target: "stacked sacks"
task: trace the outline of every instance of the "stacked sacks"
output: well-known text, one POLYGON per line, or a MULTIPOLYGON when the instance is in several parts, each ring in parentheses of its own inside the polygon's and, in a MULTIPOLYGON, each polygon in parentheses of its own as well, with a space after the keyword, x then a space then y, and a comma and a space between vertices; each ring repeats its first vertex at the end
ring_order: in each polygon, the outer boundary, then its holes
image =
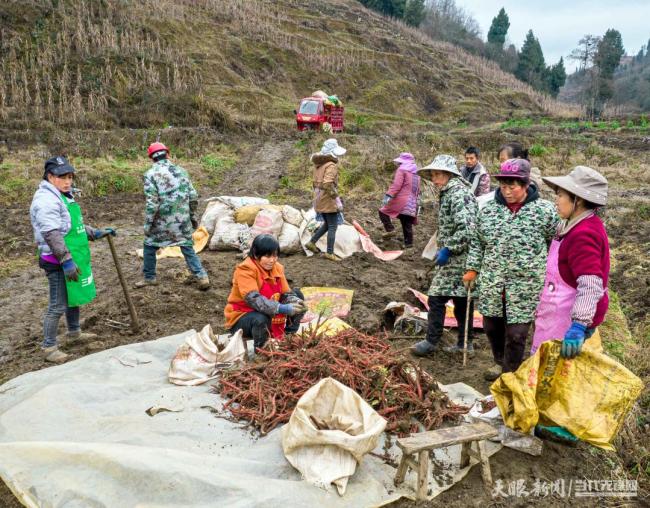
MULTIPOLYGON (((279 240, 281 252, 285 254, 293 254, 304 250, 303 245, 308 241, 314 229, 318 227, 313 208, 306 212, 302 212, 288 205, 272 205, 265 198, 221 196, 211 198, 201 220, 201 225, 205 227, 210 234, 209 249, 218 251, 237 250, 247 252, 253 239, 260 234, 271 234, 279 240)), ((352 226, 345 224, 338 227, 334 253, 342 259, 362 250, 359 232, 352 226)), ((325 251, 325 237, 316 244, 321 250, 325 251)), ((308 256, 314 255, 305 251, 308 256)))
POLYGON ((209 246, 209 250, 239 250, 248 243, 250 236, 250 229, 248 225, 237 223, 234 218, 235 211, 240 208, 251 205, 268 205, 269 201, 263 198, 247 197, 220 196, 209 200, 208 206, 205 211, 201 220, 201 225, 204 225, 211 235, 209 246))
POLYGON ((282 252, 287 253, 294 253, 300 251, 301 247, 298 229, 303 219, 300 211, 288 205, 271 205, 267 199, 252 197, 243 197, 221 196, 210 200, 201 220, 201 225, 205 227, 211 235, 209 249, 221 251, 228 250, 236 250, 247 251, 254 237, 260 234, 272 234, 279 240, 282 252))

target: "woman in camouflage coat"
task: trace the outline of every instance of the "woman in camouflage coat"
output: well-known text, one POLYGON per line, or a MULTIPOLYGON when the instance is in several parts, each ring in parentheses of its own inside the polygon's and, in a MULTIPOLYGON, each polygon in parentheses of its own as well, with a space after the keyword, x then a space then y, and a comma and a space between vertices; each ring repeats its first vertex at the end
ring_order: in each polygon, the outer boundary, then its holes
MULTIPOLYGON (((467 292, 462 282, 469 242, 473 234, 477 210, 477 203, 468 182, 462 178, 460 172, 457 168, 455 159, 449 155, 438 155, 432 163, 419 171, 425 178, 430 179, 440 191, 440 202, 438 216, 437 242, 438 250, 433 261, 436 266, 432 282, 428 294, 428 326, 426 338, 413 346, 413 353, 418 356, 424 356, 437 351, 442 336, 447 302, 451 298, 454 303, 454 314, 459 324, 457 345, 447 348, 448 353, 462 351, 464 344, 464 324, 467 307, 467 292)), ((470 327, 468 335, 468 351, 473 352, 470 327)))
POLYGON ((499 183, 494 200, 487 203, 478 216, 476 233, 471 242, 463 280, 467 287, 477 282, 478 296, 478 308, 484 317, 484 330, 490 341, 496 365, 486 372, 486 379, 495 379, 503 372, 514 372, 523 360, 527 336, 544 282, 548 246, 554 235, 559 219, 553 205, 547 201, 539 198, 537 187, 530 183, 530 163, 524 159, 510 159, 502 163, 500 172, 496 177, 499 183))

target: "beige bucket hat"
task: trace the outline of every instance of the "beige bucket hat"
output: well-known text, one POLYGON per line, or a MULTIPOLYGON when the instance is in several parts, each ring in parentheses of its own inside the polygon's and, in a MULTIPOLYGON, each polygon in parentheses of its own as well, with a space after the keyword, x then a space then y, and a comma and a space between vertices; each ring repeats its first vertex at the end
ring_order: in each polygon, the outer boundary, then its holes
POLYGON ((542 177, 542 180, 554 190, 560 188, 573 194, 589 202, 602 206, 606 205, 607 201, 608 187, 608 183, 606 178, 594 169, 584 166, 576 166, 568 175, 555 177, 542 177))
POLYGON ((435 157, 430 164, 418 170, 418 173, 426 178, 430 178, 431 172, 434 170, 448 172, 457 176, 462 176, 457 167, 456 159, 452 155, 443 154, 435 157))

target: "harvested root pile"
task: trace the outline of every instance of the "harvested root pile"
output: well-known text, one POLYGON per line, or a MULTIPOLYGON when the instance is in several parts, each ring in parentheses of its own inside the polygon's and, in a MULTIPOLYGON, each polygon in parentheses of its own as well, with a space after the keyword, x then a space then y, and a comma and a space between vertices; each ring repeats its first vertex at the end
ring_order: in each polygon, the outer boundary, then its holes
POLYGON ((402 434, 418 431, 418 421, 427 431, 436 428, 446 419, 456 419, 469 409, 452 404, 428 373, 399 355, 386 340, 364 334, 352 328, 328 337, 316 335, 288 336, 274 349, 259 349, 256 361, 239 369, 224 372, 217 390, 228 402, 223 406, 238 420, 247 420, 264 435, 280 424, 287 422, 300 397, 312 386, 323 378, 331 377, 353 389, 381 415, 389 421, 386 430, 402 434))

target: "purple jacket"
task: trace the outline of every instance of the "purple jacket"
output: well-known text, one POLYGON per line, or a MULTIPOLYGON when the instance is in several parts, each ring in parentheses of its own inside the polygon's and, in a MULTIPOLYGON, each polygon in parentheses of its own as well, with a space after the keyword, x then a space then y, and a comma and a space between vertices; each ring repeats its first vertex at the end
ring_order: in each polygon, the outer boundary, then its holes
POLYGON ((403 163, 396 171, 394 177, 393 182, 386 194, 393 198, 379 210, 392 218, 396 218, 400 214, 417 217, 418 202, 418 198, 420 190, 420 178, 416 173, 418 167, 414 164, 403 163))

